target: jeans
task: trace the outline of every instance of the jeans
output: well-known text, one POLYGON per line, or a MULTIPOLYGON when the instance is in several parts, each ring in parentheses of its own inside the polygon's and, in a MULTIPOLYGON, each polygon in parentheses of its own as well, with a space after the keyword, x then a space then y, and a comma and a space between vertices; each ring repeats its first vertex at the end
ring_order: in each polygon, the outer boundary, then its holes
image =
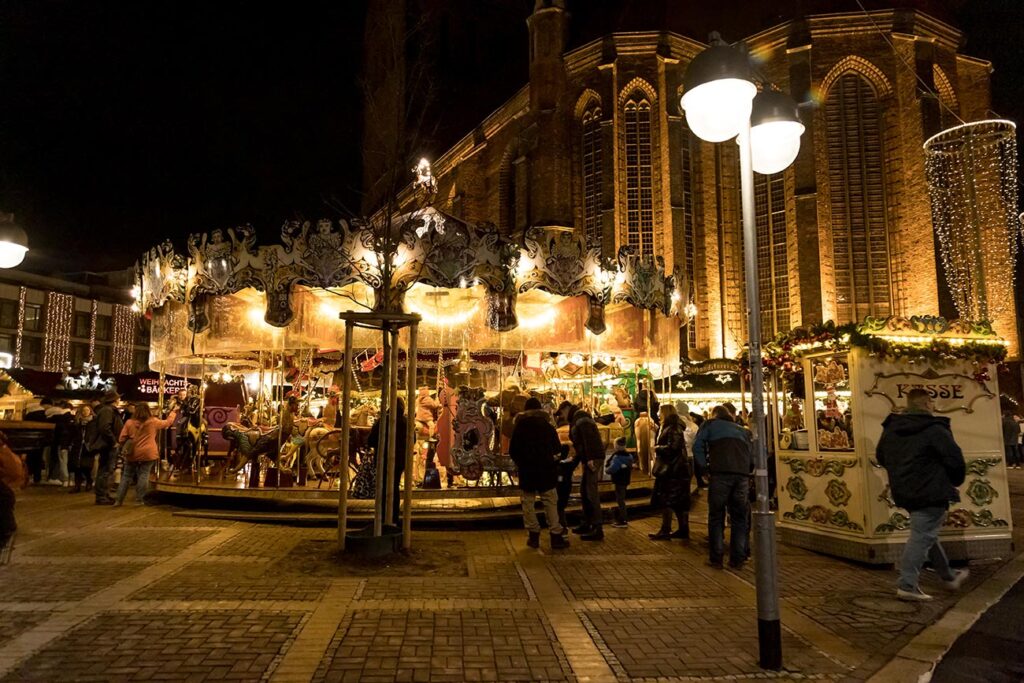
POLYGON ((559 477, 561 477, 556 485, 557 499, 557 515, 560 526, 564 527, 568 526, 566 514, 566 509, 571 496, 573 481, 572 472, 559 477))
POLYGON ((747 558, 749 545, 749 476, 744 474, 718 473, 711 473, 708 489, 708 517, 710 556, 712 562, 718 563, 722 562, 724 551, 725 514, 727 508, 731 522, 730 545, 730 562, 736 564, 744 562, 747 558))
POLYGON ((64 448, 60 448, 52 459, 50 477, 58 479, 62 482, 66 483, 70 480, 68 469, 68 449, 64 448))
POLYGON ((944 551, 938 539, 938 534, 944 521, 947 510, 943 507, 932 507, 910 511, 910 536, 903 550, 898 584, 898 588, 908 591, 918 591, 920 570, 926 558, 930 560, 939 577, 946 582, 952 580, 954 576, 944 551))
POLYGON ((125 468, 123 472, 117 492, 115 502, 122 503, 126 496, 129 485, 133 478, 136 480, 136 501, 141 504, 148 490, 150 473, 156 461, 147 461, 133 462, 129 461, 125 463, 125 468))
POLYGON ((554 535, 562 534, 564 530, 559 521, 557 506, 557 493, 555 487, 542 492, 520 490, 520 494, 525 528, 530 532, 535 533, 541 531, 535 508, 535 502, 539 498, 543 506, 550 533, 554 535))
POLYGON ((584 505, 585 522, 595 528, 600 529, 603 523, 598 484, 599 482, 601 461, 591 461, 597 464, 598 470, 591 470, 589 462, 584 463, 580 489, 584 505))
POLYGON ((621 523, 625 523, 628 521, 627 516, 626 497, 627 489, 627 484, 615 484, 615 492, 616 506, 614 513, 616 522, 621 523))
POLYGON ((1018 445, 1005 445, 1005 454, 1006 466, 1011 466, 1018 465, 1020 456, 1018 445))
POLYGON ((110 500, 110 482, 116 460, 116 451, 112 448, 104 448, 96 454, 98 463, 94 489, 96 501, 110 500))

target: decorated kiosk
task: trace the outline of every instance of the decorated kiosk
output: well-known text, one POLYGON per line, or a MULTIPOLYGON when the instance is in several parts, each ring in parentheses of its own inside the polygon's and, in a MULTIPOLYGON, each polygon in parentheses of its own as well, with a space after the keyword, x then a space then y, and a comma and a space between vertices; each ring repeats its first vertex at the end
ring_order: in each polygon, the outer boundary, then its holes
POLYGON ((933 396, 937 414, 949 417, 954 437, 964 452, 968 476, 959 490, 959 501, 952 503, 940 540, 953 559, 1007 556, 1011 549, 1011 513, 1000 421, 1000 407, 995 365, 1006 357, 1006 344, 989 326, 929 317, 868 319, 862 324, 837 327, 830 324, 788 332, 765 346, 765 366, 770 370, 771 424, 775 437, 780 539, 791 544, 868 563, 896 562, 908 535, 909 515, 893 503, 885 471, 874 459, 883 421, 890 413, 904 409, 908 390, 921 386, 933 396))

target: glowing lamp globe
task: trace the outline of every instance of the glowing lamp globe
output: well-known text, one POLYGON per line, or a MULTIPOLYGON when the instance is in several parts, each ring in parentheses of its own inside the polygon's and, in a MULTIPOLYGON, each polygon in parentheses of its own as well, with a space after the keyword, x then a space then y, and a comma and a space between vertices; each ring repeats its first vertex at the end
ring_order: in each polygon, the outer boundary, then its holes
POLYGON ((723 43, 716 34, 712 34, 712 44, 693 59, 686 71, 681 106, 685 112, 687 123, 692 132, 701 139, 713 143, 722 142, 736 136, 747 123, 751 113, 752 101, 756 93, 747 52, 742 49, 723 43))
POLYGON ((805 129, 799 118, 796 104, 789 96, 777 91, 762 91, 753 99, 751 117, 751 142, 753 171, 763 174, 772 174, 780 172, 793 163, 800 149, 800 138, 805 129))
POLYGON ((0 218, 0 268, 13 268, 21 264, 28 249, 28 242, 27 235, 23 229, 14 222, 13 214, 2 214, 0 218))

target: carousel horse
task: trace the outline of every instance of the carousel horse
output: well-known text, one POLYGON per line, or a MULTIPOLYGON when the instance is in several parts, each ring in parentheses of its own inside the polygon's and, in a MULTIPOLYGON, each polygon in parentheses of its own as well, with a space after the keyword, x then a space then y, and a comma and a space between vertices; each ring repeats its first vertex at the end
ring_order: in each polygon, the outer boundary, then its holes
POLYGON ((328 478, 328 471, 337 467, 340 463, 340 429, 329 429, 321 425, 314 425, 306 431, 306 444, 307 448, 306 465, 309 476, 316 476, 321 482, 328 478))
POLYGON ((206 422, 202 418, 200 407, 200 399, 195 395, 187 397, 181 407, 181 422, 177 436, 177 442, 176 457, 173 466, 174 470, 183 471, 190 470, 194 465, 198 466, 197 457, 201 451, 206 449, 208 444, 208 438, 206 422))
POLYGON ((230 469, 229 473, 235 475, 243 469, 246 464, 252 464, 250 475, 250 487, 258 486, 259 476, 259 456, 263 455, 275 463, 278 461, 278 439, 279 427, 264 433, 257 427, 247 426, 239 423, 229 422, 222 427, 222 435, 231 445, 231 450, 237 450, 242 459, 237 466, 230 469))

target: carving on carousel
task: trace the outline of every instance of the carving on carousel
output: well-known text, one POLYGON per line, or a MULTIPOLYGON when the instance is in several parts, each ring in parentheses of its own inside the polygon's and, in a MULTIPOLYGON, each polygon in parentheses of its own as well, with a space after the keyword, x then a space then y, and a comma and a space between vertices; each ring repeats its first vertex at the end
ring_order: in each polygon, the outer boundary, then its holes
POLYGON ((384 287, 380 256, 374 251, 375 230, 363 222, 321 219, 314 224, 289 220, 281 228, 281 244, 258 245, 251 225, 190 235, 187 242, 189 259, 174 253, 169 241, 151 249, 135 268, 142 309, 158 308, 169 300, 188 303, 188 328, 197 334, 209 329, 211 300, 249 288, 265 293, 265 323, 275 327, 287 327, 295 317, 292 299, 295 284, 318 288, 337 288, 360 283, 374 291, 376 309, 401 310, 405 293, 415 282, 445 288, 485 285, 488 327, 502 332, 517 328, 516 295, 536 288, 561 297, 587 296, 591 305, 586 327, 594 334, 605 332, 604 308, 610 301, 627 303, 638 308, 661 311, 665 315, 678 315, 678 302, 686 298, 677 289, 677 283, 686 283, 680 273, 665 275, 663 259, 637 255, 627 246, 620 250, 617 267, 587 245, 583 236, 569 229, 531 228, 518 243, 489 224, 471 225, 429 207, 394 220, 401 233, 389 287, 384 287), (386 288, 389 301, 382 300, 386 288))

